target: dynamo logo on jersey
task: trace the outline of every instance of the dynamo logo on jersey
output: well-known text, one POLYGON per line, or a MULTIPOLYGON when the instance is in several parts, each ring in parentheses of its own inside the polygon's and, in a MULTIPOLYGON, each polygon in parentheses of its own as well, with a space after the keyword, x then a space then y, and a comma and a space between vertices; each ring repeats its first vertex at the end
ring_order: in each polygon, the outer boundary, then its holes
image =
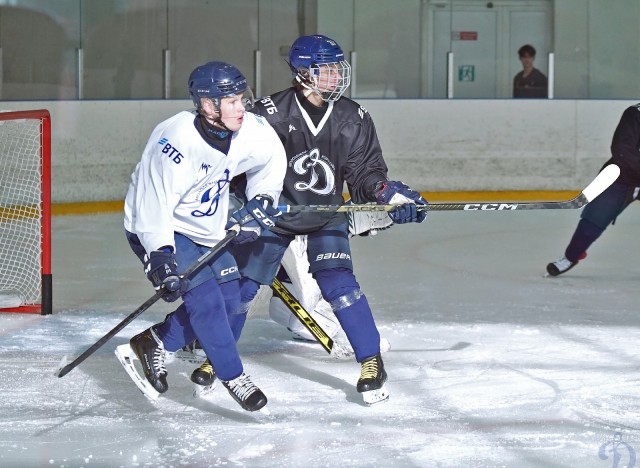
POLYGON ((157 144, 164 145, 161 151, 162 153, 167 155, 175 164, 180 164, 184 158, 183 154, 169 143, 167 138, 162 138, 157 144))
POLYGON ((226 168, 221 178, 217 181, 209 184, 199 196, 199 199, 202 209, 192 210, 191 215, 195 217, 199 217, 212 216, 216 213, 219 206, 220 198, 230 181, 230 170, 226 168))
POLYGON ((321 154, 319 148, 313 148, 312 150, 298 154, 288 163, 296 174, 306 176, 307 181, 299 181, 294 184, 294 188, 299 191, 310 191, 316 194, 323 195, 335 194, 335 170, 333 165, 330 160, 321 154))

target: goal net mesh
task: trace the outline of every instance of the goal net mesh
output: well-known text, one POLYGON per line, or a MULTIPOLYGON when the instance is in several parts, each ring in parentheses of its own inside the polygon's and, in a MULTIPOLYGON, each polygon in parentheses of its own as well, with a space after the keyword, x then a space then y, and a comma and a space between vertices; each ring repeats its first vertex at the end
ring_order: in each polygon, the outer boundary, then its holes
POLYGON ((41 256, 42 216, 41 195, 42 191, 41 136, 41 122, 36 119, 23 119, 19 120, 0 120, 0 307, 16 307, 20 305, 39 304, 41 300, 41 256))

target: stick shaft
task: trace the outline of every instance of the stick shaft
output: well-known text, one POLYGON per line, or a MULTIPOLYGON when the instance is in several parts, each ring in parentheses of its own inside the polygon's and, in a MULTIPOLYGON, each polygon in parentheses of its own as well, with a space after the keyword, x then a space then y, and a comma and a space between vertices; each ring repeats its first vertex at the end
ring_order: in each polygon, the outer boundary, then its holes
MULTIPOLYGON (((502 201, 494 202, 432 203, 426 205, 416 205, 417 210, 438 211, 502 211, 548 209, 576 209, 582 207, 594 199, 614 182, 620 174, 620 168, 614 164, 610 164, 601 171, 594 179, 579 195, 572 199, 561 201, 527 202, 506 202, 502 201)), ((344 205, 284 205, 277 207, 284 213, 317 212, 389 212, 399 205, 363 204, 346 204, 344 205)))
MULTIPOLYGON (((572 209, 579 208, 585 205, 589 201, 581 194, 573 199, 565 201, 549 202, 482 202, 446 203, 431 203, 427 205, 417 205, 416 208, 421 211, 425 210, 430 211, 506 211, 521 210, 544 209, 572 209)), ((389 212, 399 205, 355 204, 346 204, 344 205, 282 205, 278 207, 283 213, 318 212, 389 212)))
MULTIPOLYGON (((70 363, 61 368, 57 375, 59 377, 63 377, 95 352, 136 318, 160 299, 165 292, 164 290, 159 290, 151 297, 127 317, 70 363)), ((229 231, 225 237, 184 271, 181 277, 187 277, 197 271, 217 254, 237 235, 237 231, 229 231)))

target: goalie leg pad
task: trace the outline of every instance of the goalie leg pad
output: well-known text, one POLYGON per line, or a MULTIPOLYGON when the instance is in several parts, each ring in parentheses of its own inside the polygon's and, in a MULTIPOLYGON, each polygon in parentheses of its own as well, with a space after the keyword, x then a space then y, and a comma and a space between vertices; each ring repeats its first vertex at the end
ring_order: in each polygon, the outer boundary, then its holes
POLYGON ((139 373, 134 363, 138 358, 131 348, 129 344, 118 345, 114 352, 119 361, 129 376, 138 388, 149 401, 156 403, 160 394, 148 381, 144 376, 139 373))

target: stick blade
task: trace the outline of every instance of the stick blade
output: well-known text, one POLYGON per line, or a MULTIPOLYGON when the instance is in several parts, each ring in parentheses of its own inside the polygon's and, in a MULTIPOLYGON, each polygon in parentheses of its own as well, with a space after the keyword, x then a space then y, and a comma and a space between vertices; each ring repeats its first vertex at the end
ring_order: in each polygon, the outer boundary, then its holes
POLYGON ((582 193, 586 197, 588 202, 590 202, 594 199, 610 186, 618 177, 620 173, 620 168, 614 164, 610 164, 604 168, 588 186, 584 189, 582 193))
POLYGON ((68 362, 67 355, 63 356, 58 366, 58 367, 54 373, 54 375, 58 377, 62 377, 68 373, 68 370, 64 369, 67 367, 68 362))

